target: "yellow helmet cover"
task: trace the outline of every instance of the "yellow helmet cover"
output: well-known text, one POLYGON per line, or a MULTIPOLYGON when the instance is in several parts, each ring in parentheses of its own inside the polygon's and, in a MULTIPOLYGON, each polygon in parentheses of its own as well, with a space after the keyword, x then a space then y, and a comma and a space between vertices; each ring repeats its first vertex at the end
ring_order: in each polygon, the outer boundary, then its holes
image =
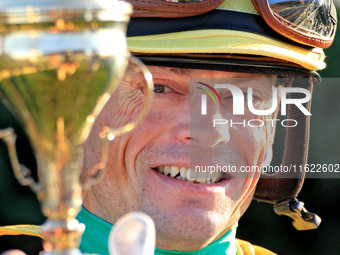
MULTIPOLYGON (((274 37, 261 34, 255 32, 243 31, 242 24, 240 30, 236 29, 228 29, 227 23, 235 22, 233 17, 227 17, 234 13, 239 13, 243 14, 245 18, 250 15, 260 20, 262 19, 250 0, 243 1, 233 0, 226 0, 219 7, 214 10, 217 14, 219 10, 230 11, 233 13, 218 13, 220 15, 215 17, 215 22, 223 23, 222 28, 214 29, 209 27, 208 21, 201 21, 202 23, 206 22, 208 29, 202 29, 186 30, 186 24, 190 23, 193 19, 199 20, 206 14, 193 17, 177 19, 164 19, 158 18, 153 24, 157 25, 164 20, 168 20, 166 26, 172 23, 174 28, 162 33, 158 32, 153 34, 152 30, 146 35, 136 35, 128 31, 128 40, 129 50, 134 54, 169 54, 173 55, 190 54, 210 54, 219 55, 232 54, 262 57, 267 57, 276 62, 289 64, 313 71, 323 69, 327 66, 324 61, 325 57, 323 49, 299 44, 280 36, 274 37), (181 22, 184 26, 183 31, 178 31, 176 22, 181 22), (221 18, 226 18, 226 22, 221 18)), ((141 19, 133 19, 132 23, 140 23, 141 19)), ((242 18, 242 23, 247 23, 247 19, 242 18)), ((248 21, 248 25, 253 26, 252 21, 248 21)), ((146 30, 151 30, 150 26, 143 28, 146 30)), ((271 30, 268 26, 267 30, 271 30)))

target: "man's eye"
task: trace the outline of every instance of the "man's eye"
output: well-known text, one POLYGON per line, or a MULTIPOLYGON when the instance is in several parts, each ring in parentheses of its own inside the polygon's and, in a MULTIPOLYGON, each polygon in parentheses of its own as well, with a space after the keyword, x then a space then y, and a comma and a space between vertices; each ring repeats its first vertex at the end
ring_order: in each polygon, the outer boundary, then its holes
MULTIPOLYGON (((247 102, 248 94, 249 93, 243 93, 244 95, 244 101, 247 102)), ((233 95, 232 94, 227 97, 223 99, 233 99, 233 95)), ((254 99, 254 96, 253 97, 254 99)))
MULTIPOLYGON (((252 103, 255 108, 259 107, 259 106, 262 102, 263 100, 254 93, 253 94, 252 99, 252 103)), ((221 99, 223 100, 227 100, 227 102, 232 103, 233 101, 233 95, 229 95, 228 97, 221 99)), ((243 93, 244 97, 243 96, 244 100, 244 102, 247 106, 248 100, 248 96, 249 94, 245 92, 243 93)))
MULTIPOLYGON (((247 103, 248 97, 248 93, 244 93, 244 101, 246 101, 247 103)), ((254 94, 253 96, 253 101, 254 99, 254 94)))
POLYGON ((154 87, 154 93, 164 93, 171 92, 174 91, 170 88, 164 85, 159 85, 155 84, 154 87))

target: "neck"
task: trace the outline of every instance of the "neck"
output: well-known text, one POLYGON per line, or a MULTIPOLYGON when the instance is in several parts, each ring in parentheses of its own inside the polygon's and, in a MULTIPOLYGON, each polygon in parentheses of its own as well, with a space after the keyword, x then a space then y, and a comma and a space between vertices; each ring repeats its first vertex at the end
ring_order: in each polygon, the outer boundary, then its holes
MULTIPOLYGON (((177 241, 170 238, 167 239, 167 245, 162 245, 162 242, 157 242, 157 247, 155 251, 155 255, 170 255, 174 254, 178 255, 201 254, 211 254, 218 255, 222 254, 227 255, 232 254, 236 254, 236 247, 235 238, 237 223, 236 225, 216 241, 205 241, 205 243, 201 241, 199 245, 197 245, 197 241, 193 242, 188 241, 180 243, 177 241), (183 246, 184 243, 188 246, 183 246)), ((84 208, 81 211, 77 216, 78 220, 86 225, 86 229, 81 241, 81 245, 80 248, 83 253, 95 253, 103 255, 109 255, 108 248, 108 238, 112 225, 91 213, 84 208)), ((157 239, 164 239, 158 236, 157 236, 157 239)))
POLYGON ((228 231, 224 231, 226 232, 219 234, 221 235, 210 237, 211 238, 195 239, 191 238, 189 239, 185 237, 187 236, 170 236, 168 235, 164 236, 158 233, 157 235, 156 246, 157 248, 165 250, 182 251, 186 252, 199 250, 214 242, 219 240, 221 238, 228 233, 228 231))

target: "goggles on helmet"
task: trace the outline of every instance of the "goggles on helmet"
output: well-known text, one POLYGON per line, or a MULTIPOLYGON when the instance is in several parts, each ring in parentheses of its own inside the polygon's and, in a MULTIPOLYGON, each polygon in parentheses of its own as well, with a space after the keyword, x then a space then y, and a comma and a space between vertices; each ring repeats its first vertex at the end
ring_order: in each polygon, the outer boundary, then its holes
POLYGON ((337 22, 335 7, 332 0, 252 0, 254 6, 269 26, 278 33, 296 42, 322 48, 326 48, 330 46, 334 39, 337 22))
MULTIPOLYGON (((302 44, 316 47, 325 48, 329 47, 333 42, 337 25, 336 10, 332 0, 251 0, 254 6, 268 25, 278 33, 289 39, 302 44)), ((152 17, 171 18, 186 17, 198 15, 211 11, 222 4, 223 0, 147 0, 143 1, 133 0, 127 0, 134 5, 134 12, 133 17, 152 17)))

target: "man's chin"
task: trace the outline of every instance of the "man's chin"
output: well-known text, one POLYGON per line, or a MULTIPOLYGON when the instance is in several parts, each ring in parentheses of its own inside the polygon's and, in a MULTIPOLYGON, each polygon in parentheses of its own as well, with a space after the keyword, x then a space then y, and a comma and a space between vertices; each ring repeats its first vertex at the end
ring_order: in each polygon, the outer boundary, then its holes
MULTIPOLYGON (((185 204, 183 199, 177 204, 160 204, 158 200, 154 200, 149 197, 149 199, 144 201, 141 210, 150 216, 155 222, 157 233, 157 239, 160 244, 163 244, 159 248, 166 246, 162 243, 171 242, 190 243, 190 246, 197 244, 197 248, 200 244, 201 248, 210 243, 223 234, 228 230, 229 221, 233 211, 227 208, 217 207, 214 207, 212 203, 210 206, 204 206, 200 203, 196 207, 197 201, 193 200, 187 200, 185 204)), ((165 197, 163 201, 167 201, 165 197)))
POLYGON ((242 191, 244 180, 237 178, 224 179, 219 182, 212 184, 202 184, 191 182, 187 182, 169 177, 150 168, 139 171, 144 174, 139 180, 139 185, 140 209, 151 217, 154 221, 156 226, 159 248, 166 247, 167 243, 172 242, 176 247, 176 243, 185 243, 191 246, 195 246, 199 249, 214 241, 230 229, 230 218, 237 206, 239 195, 242 191))
POLYGON ((178 244, 178 250, 185 251, 185 245, 192 247, 196 247, 195 250, 202 248, 214 241, 228 231, 225 227, 229 219, 223 219, 223 215, 217 214, 210 212, 205 212, 201 210, 186 208, 186 209, 178 211, 174 213, 164 212, 157 215, 153 215, 151 216, 154 220, 157 232, 157 248, 172 249, 178 244), (166 246, 171 242, 172 247, 166 246), (182 245, 181 250, 179 246, 182 245))

